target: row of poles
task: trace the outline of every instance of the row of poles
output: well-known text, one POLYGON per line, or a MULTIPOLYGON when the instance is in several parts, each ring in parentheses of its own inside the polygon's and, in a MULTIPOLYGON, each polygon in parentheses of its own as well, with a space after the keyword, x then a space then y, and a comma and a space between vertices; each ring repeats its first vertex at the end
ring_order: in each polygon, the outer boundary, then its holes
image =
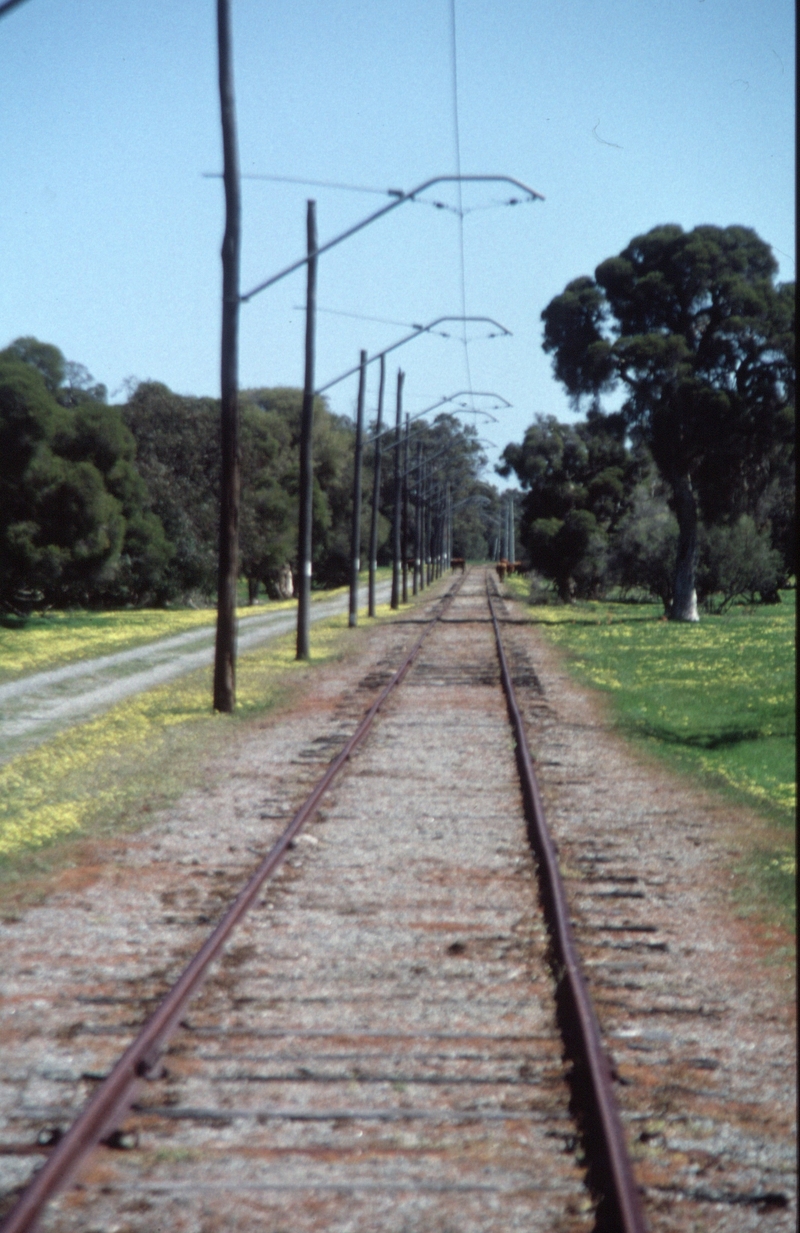
MULTIPOLYGON (((431 459, 427 458, 422 440, 416 440, 413 461, 410 418, 407 414, 403 423, 403 398, 404 372, 398 368, 393 449, 394 474, 392 513, 392 581, 390 607, 395 610, 408 601, 410 572, 412 594, 417 595, 449 568, 452 554, 452 501, 450 487, 433 478, 431 459), (414 543, 412 556, 410 540, 411 529, 410 506, 414 504, 414 543)), ((349 626, 356 627, 358 614, 358 585, 361 561, 363 430, 367 353, 361 351, 357 408, 350 571, 349 626)), ((368 553, 368 616, 376 616, 376 581, 379 513, 381 503, 383 440, 387 433, 383 427, 383 409, 385 382, 385 357, 381 355, 378 401, 374 441, 373 485, 368 553)), ((298 626, 298 657, 301 652, 301 637, 308 632, 298 626)))
MULTIPOLYGON (((307 272, 307 302, 303 407, 301 415, 298 610, 297 657, 308 658, 312 556, 312 503, 313 481, 312 439, 314 396, 314 325, 316 310, 316 278, 318 257, 408 202, 419 200, 424 192, 440 183, 506 183, 516 191, 506 204, 513 205, 543 199, 541 194, 515 178, 504 175, 441 175, 429 179, 408 192, 387 190, 391 201, 320 246, 317 241, 315 214, 309 201, 306 255, 241 294, 239 284, 241 237, 241 192, 234 98, 230 0, 217 0, 218 68, 223 147, 223 180, 225 195, 225 229, 222 246, 223 294, 221 357, 221 463, 217 625, 215 646, 213 704, 216 711, 231 712, 235 706, 236 594, 238 575, 239 494, 238 393, 238 318, 241 305, 306 265, 307 272)), ((396 517, 393 537, 395 574, 401 564, 396 540, 400 523, 396 517)), ((427 331, 420 327, 409 339, 427 331)), ((393 600, 398 590, 393 580, 393 600)))
POLYGON ((509 493, 503 503, 501 516, 499 521, 497 533, 494 538, 492 555, 495 560, 506 560, 512 563, 516 561, 516 543, 514 497, 513 493, 509 493))
MULTIPOLYGON (((312 571, 313 413, 315 397, 357 370, 359 375, 357 405, 350 566, 349 626, 357 625, 358 601, 358 580, 361 569, 362 470, 364 441, 364 412, 368 353, 361 350, 359 366, 319 389, 315 389, 315 360, 317 265, 318 251, 315 200, 307 201, 306 316, 304 384, 300 440, 300 483, 298 575, 298 608, 296 658, 310 658, 310 616, 312 571)), ((421 442, 417 442, 417 460, 410 461, 410 417, 406 416, 404 433, 402 403, 404 372, 397 370, 396 419, 394 434, 394 490, 392 532, 392 609, 408 599, 409 521, 409 499, 413 499, 415 510, 415 544, 412 587, 414 596, 440 574, 452 554, 452 502, 449 488, 433 482, 421 442)), ((368 555, 369 577, 368 615, 375 616, 375 584, 383 444, 383 412, 386 353, 426 332, 431 327, 417 327, 413 333, 375 357, 381 361, 375 442, 374 479, 368 555)), ((509 332, 497 322, 491 322, 503 335, 509 332)))

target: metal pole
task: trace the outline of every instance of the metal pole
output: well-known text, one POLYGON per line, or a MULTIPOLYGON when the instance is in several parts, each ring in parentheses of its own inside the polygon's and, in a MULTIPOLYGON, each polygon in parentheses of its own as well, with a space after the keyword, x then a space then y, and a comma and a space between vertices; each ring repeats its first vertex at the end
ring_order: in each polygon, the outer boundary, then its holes
POLYGON ((409 480, 409 444, 410 426, 409 415, 406 413, 403 456, 403 498, 402 521, 402 600, 403 604, 408 604, 408 566, 407 562, 408 552, 409 494, 408 490, 409 480))
POLYGON ((349 615, 348 623, 351 628, 357 626, 358 600, 358 582, 360 566, 361 513, 362 444, 367 352, 363 350, 360 353, 360 367, 356 427, 351 544, 349 615))
POLYGON ((217 0, 219 84, 224 161, 224 185, 226 208, 226 221, 221 253, 223 273, 221 348, 221 480, 218 570, 218 598, 213 687, 213 706, 216 711, 231 713, 235 704, 236 596, 238 573, 238 546, 240 478, 238 428, 238 363, 239 277, 241 237, 241 203, 233 75, 230 0, 217 0))
POLYGON ((400 582, 399 575, 401 544, 401 435, 403 371, 398 369, 397 380, 395 442, 394 477, 393 532, 393 548, 391 607, 394 611, 399 608, 400 598, 400 582))
POLYGON ((375 440, 373 491, 371 518, 369 556, 369 585, 368 615, 374 618, 376 614, 376 598, 375 594, 376 580, 378 521, 381 487, 381 437, 383 402, 385 375, 385 357, 381 355, 377 417, 375 440))
POLYGON ((312 566, 312 515, 313 481, 312 439, 313 425, 317 254, 316 204, 314 200, 307 200, 307 246, 308 250, 304 388, 301 421, 300 451, 299 534, 298 557, 298 604, 296 658, 302 660, 309 658, 310 597, 312 566))

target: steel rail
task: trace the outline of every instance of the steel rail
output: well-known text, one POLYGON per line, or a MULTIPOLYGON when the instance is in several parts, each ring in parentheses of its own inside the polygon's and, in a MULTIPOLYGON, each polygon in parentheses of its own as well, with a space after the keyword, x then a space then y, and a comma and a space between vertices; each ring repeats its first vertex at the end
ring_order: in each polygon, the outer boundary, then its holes
POLYGON ((439 599, 437 609, 387 685, 366 712, 355 731, 312 790, 207 939, 109 1073, 0 1225, 0 1233, 32 1233, 46 1204, 66 1185, 76 1170, 97 1143, 117 1128, 129 1109, 139 1082, 154 1074, 159 1059, 191 996, 198 990, 210 966, 272 872, 279 866, 296 834, 314 814, 323 795, 368 732, 386 699, 405 677, 430 632, 460 590, 465 574, 439 599))
POLYGON ((599 1026, 578 960, 565 891, 559 868, 555 847, 548 828, 522 716, 516 698, 487 576, 487 598, 493 623, 502 682, 514 736, 530 842, 537 858, 540 889, 549 930, 557 980, 556 997, 567 1049, 573 1063, 573 1090, 578 1090, 584 1110, 583 1134, 592 1187, 602 1194, 596 1227, 614 1233, 646 1233, 647 1227, 630 1162, 621 1121, 612 1088, 610 1063, 602 1044, 599 1026))

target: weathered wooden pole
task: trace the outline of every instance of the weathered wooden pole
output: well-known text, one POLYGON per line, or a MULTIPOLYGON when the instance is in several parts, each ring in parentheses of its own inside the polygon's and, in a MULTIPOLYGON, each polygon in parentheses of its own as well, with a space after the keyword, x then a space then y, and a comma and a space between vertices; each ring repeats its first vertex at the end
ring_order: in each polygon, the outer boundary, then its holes
POLYGON ((428 586, 429 580, 427 573, 427 550, 429 499, 430 480, 429 471, 429 464, 427 460, 423 464, 423 491, 422 524, 421 567, 421 581, 423 590, 428 586))
POLYGON ((360 353, 360 362, 356 426, 351 539, 349 615, 348 623, 351 628, 357 626, 358 602, 358 585, 360 568, 361 534, 361 510, 363 421, 366 377, 367 352, 363 349, 360 353))
POLYGON ((376 582, 378 521, 381 491, 381 463, 382 459, 381 442, 382 418, 385 375, 385 356, 381 353, 378 403, 375 444, 373 490, 369 552, 368 615, 374 618, 376 614, 376 582))
POLYGON ((408 543, 409 521, 409 453, 410 417, 406 413, 405 422, 404 444, 403 453, 403 498, 402 521, 402 601, 405 605, 408 601, 408 543))
POLYGON ((512 567, 516 559, 515 534, 514 507, 514 499, 513 494, 509 494, 509 561, 512 567))
POLYGON ((310 654, 310 600, 312 565, 312 530, 313 470, 312 441, 313 427, 317 253, 316 204, 314 200, 307 200, 307 282, 304 385, 300 438, 300 476, 298 554, 298 603, 296 659, 307 660, 310 654))
POLYGON ((415 538, 414 561, 413 594, 417 595, 421 587, 420 568, 421 542, 421 491, 422 469, 422 441, 417 442, 416 458, 415 519, 415 538))
POLYGON ((432 475, 427 475, 426 480, 426 507, 425 540, 424 547, 426 580, 428 587, 433 583, 432 564, 432 541, 434 481, 432 475))
POLYGON ((240 300, 239 277, 241 237, 241 204, 233 75, 230 0, 217 0, 219 79, 224 168, 223 174, 226 210, 225 228, 221 253, 223 272, 221 351, 221 478, 217 616, 213 688, 213 708, 220 712, 231 713, 235 705, 236 599, 238 572, 238 536, 240 484, 238 426, 238 325, 240 300))
POLYGON ((401 545, 401 436, 403 372, 398 368, 396 402, 396 418, 394 460, 393 544, 391 607, 394 611, 399 608, 400 598, 400 580, 399 576, 401 545))

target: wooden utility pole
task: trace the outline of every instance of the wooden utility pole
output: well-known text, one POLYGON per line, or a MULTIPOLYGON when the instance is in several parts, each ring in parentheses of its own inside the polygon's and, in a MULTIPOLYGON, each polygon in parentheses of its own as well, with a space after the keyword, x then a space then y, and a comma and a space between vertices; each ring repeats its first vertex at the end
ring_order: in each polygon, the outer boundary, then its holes
POLYGON ((310 598, 312 566, 312 520, 313 474, 312 442, 313 426, 317 252, 316 204, 315 200, 307 200, 307 283, 304 388, 301 419, 298 560, 298 612, 296 658, 303 661, 309 658, 310 598))
POLYGON ((382 458, 381 443, 382 418, 385 374, 385 356, 381 353, 378 403, 375 442, 373 492, 371 518, 369 553, 368 615, 374 618, 376 614, 376 598, 375 594, 377 561, 378 520, 381 491, 381 462, 382 458))
POLYGON ((405 424, 403 459, 402 527, 402 601, 405 605, 408 601, 408 541, 409 519, 409 453, 410 417, 406 413, 405 424))
POLYGON ((230 0, 217 0, 219 80, 224 166, 223 174, 226 210, 225 227, 221 253, 223 272, 221 351, 221 482, 218 572, 218 597, 213 692, 214 710, 230 714, 235 706, 236 597, 238 573, 238 537, 240 480, 238 426, 238 327, 240 298, 239 279, 241 224, 241 207, 232 58, 230 0))
POLYGON ((420 523, 420 591, 424 591, 426 587, 425 556, 425 544, 427 509, 427 464, 423 452, 420 473, 420 511, 419 515, 420 523))
POLYGON ((357 626, 358 600, 358 583, 360 566, 361 513, 362 459, 363 422, 366 376, 367 352, 363 349, 360 353, 360 361, 356 427, 351 542, 349 613, 348 627, 357 626))
POLYGON ((396 402, 396 419, 394 461, 393 542, 392 582, 391 595, 391 607, 394 611, 400 607, 400 580, 399 576, 401 547, 401 437, 403 372, 398 368, 396 402))
POLYGON ((514 501, 513 493, 509 493, 509 561, 512 567, 516 559, 515 532, 514 501))
POLYGON ((421 543, 421 494, 422 472, 422 442, 418 440, 416 449, 415 528, 414 568, 413 583, 413 594, 416 596, 421 588, 420 567, 421 543))

